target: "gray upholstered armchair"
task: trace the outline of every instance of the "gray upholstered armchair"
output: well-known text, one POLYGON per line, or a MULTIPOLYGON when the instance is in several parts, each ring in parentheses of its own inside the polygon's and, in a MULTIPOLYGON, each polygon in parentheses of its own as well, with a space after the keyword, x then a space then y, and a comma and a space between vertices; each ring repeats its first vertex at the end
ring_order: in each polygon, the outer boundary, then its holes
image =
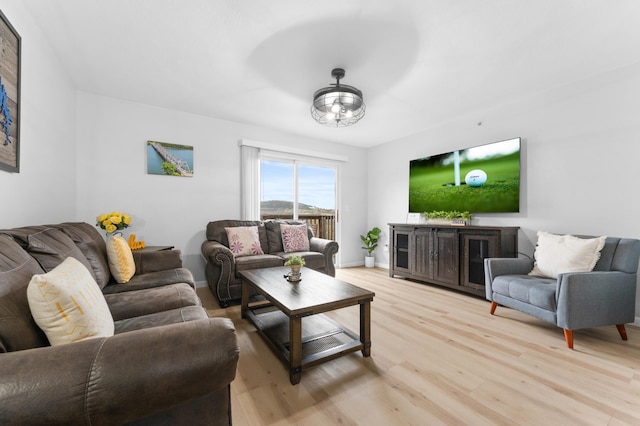
MULTIPOLYGON (((600 253, 600 257, 592 272, 559 273, 557 279, 528 275, 534 265, 533 260, 527 258, 507 259, 489 258, 485 260, 485 269, 486 297, 491 303, 490 313, 493 315, 498 305, 518 310, 563 328, 568 348, 573 348, 573 330, 603 326, 616 325, 622 339, 627 341, 625 323, 634 322, 638 263, 640 256, 640 240, 607 237, 600 253)), ((580 238, 594 238, 581 235, 580 238)))

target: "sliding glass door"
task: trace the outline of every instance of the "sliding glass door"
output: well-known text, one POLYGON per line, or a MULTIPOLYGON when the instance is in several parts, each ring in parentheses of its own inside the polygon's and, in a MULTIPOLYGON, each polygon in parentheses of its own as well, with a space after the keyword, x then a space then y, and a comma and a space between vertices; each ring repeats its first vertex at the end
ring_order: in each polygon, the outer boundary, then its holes
POLYGON ((294 161, 288 162, 262 159, 260 162, 260 219, 292 219, 297 218, 294 212, 296 205, 296 173, 294 161))
POLYGON ((337 173, 337 166, 317 164, 298 159, 280 157, 264 156, 260 161, 260 219, 293 219, 307 222, 312 228, 315 236, 335 240, 337 173))

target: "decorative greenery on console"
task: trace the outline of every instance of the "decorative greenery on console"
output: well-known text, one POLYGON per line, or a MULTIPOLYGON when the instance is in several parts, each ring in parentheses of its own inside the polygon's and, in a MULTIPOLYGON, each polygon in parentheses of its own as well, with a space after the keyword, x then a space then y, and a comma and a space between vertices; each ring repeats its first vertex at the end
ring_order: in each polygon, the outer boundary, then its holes
POLYGON ((462 212, 456 211, 434 211, 430 212, 423 212, 425 219, 447 219, 454 220, 459 219, 466 220, 470 220, 472 216, 471 212, 466 211, 462 212))

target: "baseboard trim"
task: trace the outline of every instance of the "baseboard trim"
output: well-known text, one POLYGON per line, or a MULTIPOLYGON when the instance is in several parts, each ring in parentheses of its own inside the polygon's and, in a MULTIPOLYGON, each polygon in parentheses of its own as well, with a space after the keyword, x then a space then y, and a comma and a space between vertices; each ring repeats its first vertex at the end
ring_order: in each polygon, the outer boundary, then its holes
POLYGON ((364 266, 364 261, 361 261, 359 262, 344 263, 342 264, 337 268, 347 268, 364 266))
MULTIPOLYGON (((341 264, 338 268, 343 268, 360 267, 365 265, 364 261, 360 261, 362 262, 357 262, 345 263, 341 264)), ((377 267, 385 269, 389 269, 389 265, 385 263, 379 263, 375 262, 375 267, 377 267)))

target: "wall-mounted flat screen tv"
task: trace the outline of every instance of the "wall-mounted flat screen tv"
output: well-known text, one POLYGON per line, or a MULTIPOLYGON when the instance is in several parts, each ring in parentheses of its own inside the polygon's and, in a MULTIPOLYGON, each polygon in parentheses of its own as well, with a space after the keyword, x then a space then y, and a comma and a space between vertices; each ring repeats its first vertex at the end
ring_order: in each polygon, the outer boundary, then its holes
POLYGON ((519 212, 520 184, 520 160, 521 138, 507 140, 412 160, 410 164, 409 189, 409 212, 448 211, 468 211, 472 213, 519 212))

